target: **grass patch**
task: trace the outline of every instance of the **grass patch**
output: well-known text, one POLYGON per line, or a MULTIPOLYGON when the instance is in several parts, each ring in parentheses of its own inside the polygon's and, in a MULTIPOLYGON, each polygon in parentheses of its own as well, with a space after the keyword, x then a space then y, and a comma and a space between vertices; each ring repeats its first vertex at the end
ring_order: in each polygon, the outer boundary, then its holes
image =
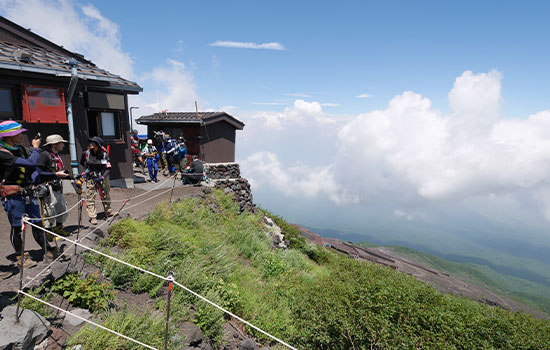
MULTIPOLYGON (((124 260, 165 276, 172 269, 177 281, 300 349, 349 349, 353 348, 398 349, 422 348, 427 349, 543 349, 550 344, 550 323, 521 314, 516 314, 457 297, 440 294, 433 288, 409 276, 378 265, 356 261, 304 241, 295 228, 278 217, 274 219, 291 241, 291 249, 285 251, 273 249, 262 222, 264 212, 239 214, 237 204, 219 190, 202 198, 188 198, 172 205, 162 205, 150 214, 144 222, 126 219, 111 227, 104 249, 112 252, 121 251, 118 256, 124 260)), ((179 288, 175 288, 172 300, 172 329, 180 322, 189 320, 189 309, 195 308, 195 322, 216 346, 221 346, 224 314, 179 288)), ((100 257, 96 257, 93 262, 98 264, 116 287, 157 295, 163 282, 100 257)), ((104 322, 113 322, 129 332, 134 330, 122 325, 133 324, 127 317, 142 317, 120 311, 107 315, 104 322)), ((95 337, 79 333, 76 338, 87 348, 123 349, 107 343, 94 343, 95 337)), ((159 332, 149 331, 147 339, 157 344, 163 340, 159 332)), ((269 339, 249 328, 250 333, 266 344, 270 343, 269 339)), ((154 330, 154 319, 143 319, 154 330)), ((157 301, 160 311, 164 308, 163 301, 157 301)))

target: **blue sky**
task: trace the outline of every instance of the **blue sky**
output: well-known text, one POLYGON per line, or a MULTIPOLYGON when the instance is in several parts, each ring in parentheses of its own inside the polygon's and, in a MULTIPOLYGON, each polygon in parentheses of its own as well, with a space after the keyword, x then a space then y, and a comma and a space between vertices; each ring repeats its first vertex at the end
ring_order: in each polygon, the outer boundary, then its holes
POLYGON ((237 133, 237 158, 259 204, 298 223, 403 240, 437 244, 441 247, 471 248, 473 242, 464 236, 464 231, 504 239, 512 237, 550 248, 550 236, 545 232, 550 220, 550 82, 549 2, 462 1, 347 1, 331 2, 309 1, 208 1, 182 2, 34 0, 20 1, 1 0, 0 14, 74 51, 80 52, 104 68, 138 82, 145 90, 129 103, 140 107, 135 116, 167 109, 171 111, 193 110, 196 99, 201 110, 224 110, 247 123, 244 131, 237 133), (242 48, 212 44, 227 40, 242 48), (279 50, 245 48, 264 45, 279 50))
POLYGON ((388 100, 405 90, 413 90, 429 97, 442 109, 446 108, 447 93, 456 77, 466 70, 483 73, 496 68, 504 75, 503 99, 509 116, 524 116, 544 108, 545 100, 550 94, 548 60, 549 43, 547 17, 548 5, 543 2, 513 2, 493 1, 481 2, 397 1, 371 2, 265 2, 261 1, 201 2, 175 2, 152 6, 151 2, 100 1, 92 3, 101 13, 119 26, 123 49, 133 57, 135 74, 149 71, 168 57, 185 62, 192 70, 199 94, 215 106, 236 105, 244 109, 254 109, 252 102, 292 102, 292 97, 284 94, 299 93, 310 95, 319 102, 341 104, 326 110, 331 113, 353 114, 385 106, 388 100), (218 39, 258 43, 277 42, 286 47, 286 51, 231 49, 207 46, 218 39), (355 97, 366 92, 373 97, 366 100, 355 97))

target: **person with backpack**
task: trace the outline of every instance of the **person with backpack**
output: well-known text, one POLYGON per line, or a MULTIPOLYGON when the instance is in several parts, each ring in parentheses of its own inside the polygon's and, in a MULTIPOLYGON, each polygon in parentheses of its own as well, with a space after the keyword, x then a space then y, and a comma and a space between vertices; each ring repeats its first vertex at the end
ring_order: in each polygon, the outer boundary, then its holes
POLYGON ((158 152, 151 139, 149 139, 145 148, 143 152, 147 162, 149 173, 151 183, 152 182, 160 182, 157 178, 158 170, 158 162, 159 156, 158 152))
MULTIPOLYGON (((10 240, 16 255, 17 265, 21 267, 22 233, 22 218, 25 213, 31 218, 36 218, 30 222, 41 227, 41 216, 38 202, 33 193, 33 184, 38 178, 38 173, 36 169, 36 165, 39 158, 40 136, 31 141, 32 148, 27 149, 21 146, 23 132, 27 131, 22 125, 12 120, 0 122, 0 174, 1 178, 0 193, 2 205, 7 214, 10 225, 10 240)), ((32 226, 32 234, 34 239, 39 246, 44 249, 44 256, 52 260, 58 256, 58 251, 47 243, 45 232, 38 227, 32 226)), ((24 258, 23 267, 31 267, 37 264, 30 259, 24 258)), ((29 257, 28 253, 24 253, 25 257, 29 257)))
POLYGON ((87 211, 90 223, 93 225, 98 225, 95 203, 95 196, 97 192, 103 204, 105 216, 110 217, 115 214, 111 208, 109 175, 111 166, 107 150, 104 146, 103 138, 97 137, 89 138, 89 147, 82 155, 80 163, 86 170, 81 174, 85 179, 86 187, 87 207, 87 211))
POLYGON ((46 140, 45 148, 40 154, 37 164, 38 167, 42 191, 37 191, 38 193, 42 192, 43 194, 39 199, 41 204, 42 212, 46 217, 55 216, 55 218, 43 221, 45 228, 65 237, 70 234, 63 229, 63 224, 67 217, 67 203, 63 195, 63 188, 62 179, 69 177, 69 173, 64 169, 64 165, 59 153, 63 150, 64 146, 68 141, 64 140, 60 135, 55 134, 47 137, 46 140))
POLYGON ((175 175, 176 171, 175 160, 177 143, 176 142, 173 138, 169 138, 169 135, 166 144, 166 157, 168 165, 168 169, 170 176, 175 175))
POLYGON ((187 162, 187 150, 184 137, 180 136, 178 139, 178 142, 176 148, 176 155, 179 165, 180 171, 182 175, 182 180, 183 178, 183 174, 186 170, 187 162))

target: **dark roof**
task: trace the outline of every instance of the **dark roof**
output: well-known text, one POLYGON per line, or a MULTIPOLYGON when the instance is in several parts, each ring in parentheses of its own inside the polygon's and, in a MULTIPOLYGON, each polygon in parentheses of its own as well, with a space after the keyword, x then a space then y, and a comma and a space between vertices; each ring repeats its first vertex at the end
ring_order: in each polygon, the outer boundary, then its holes
MULTIPOLYGON (((11 41, 0 41, 0 69, 42 74, 52 75, 56 77, 63 77, 70 78, 71 74, 71 68, 68 63, 71 58, 78 60, 78 74, 79 80, 90 80, 108 83, 110 88, 130 92, 139 92, 143 89, 136 83, 123 78, 98 67, 92 62, 86 59, 80 54, 71 52, 9 21, 0 16, 0 29, 11 34, 17 39, 17 44, 11 41)), ((3 39, 9 39, 5 35, 3 39)))
POLYGON ((135 121, 139 124, 149 125, 152 124, 163 124, 180 123, 184 124, 203 123, 206 125, 221 121, 225 121, 234 126, 236 129, 241 130, 244 128, 245 124, 225 112, 169 112, 167 113, 157 113, 150 115, 140 117, 135 121))

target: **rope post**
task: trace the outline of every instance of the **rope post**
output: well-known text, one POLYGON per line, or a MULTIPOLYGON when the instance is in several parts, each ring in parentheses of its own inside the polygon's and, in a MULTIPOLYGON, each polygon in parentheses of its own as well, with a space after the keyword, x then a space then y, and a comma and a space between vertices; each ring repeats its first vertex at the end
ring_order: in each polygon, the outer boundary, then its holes
POLYGON ((172 197, 174 190, 176 182, 177 176, 177 170, 176 173, 174 176, 174 180, 170 196, 169 203, 173 203, 170 201, 172 201, 172 197))
MULTIPOLYGON (((84 201, 83 200, 81 197, 81 194, 79 194, 78 197, 80 204, 79 202, 78 211, 78 221, 77 236, 76 241, 79 242, 79 236, 82 224, 81 225, 82 219, 82 214, 84 201)), ((77 247, 75 244, 75 256, 77 253, 77 247)))
POLYGON ((28 217, 28 215, 24 214, 22 222, 23 223, 21 235, 22 235, 22 241, 20 267, 19 265, 20 270, 19 283, 19 288, 17 304, 16 312, 16 316, 17 324, 19 321, 19 313, 22 295, 20 292, 22 291, 23 282, 24 274, 24 256, 25 248, 26 224, 26 220, 28 217))
POLYGON ((172 283, 174 279, 174 273, 173 271, 169 271, 167 278, 169 279, 168 293, 167 302, 167 311, 166 324, 165 335, 164 350, 168 350, 168 338, 169 328, 170 308, 172 289, 173 284, 172 283))

